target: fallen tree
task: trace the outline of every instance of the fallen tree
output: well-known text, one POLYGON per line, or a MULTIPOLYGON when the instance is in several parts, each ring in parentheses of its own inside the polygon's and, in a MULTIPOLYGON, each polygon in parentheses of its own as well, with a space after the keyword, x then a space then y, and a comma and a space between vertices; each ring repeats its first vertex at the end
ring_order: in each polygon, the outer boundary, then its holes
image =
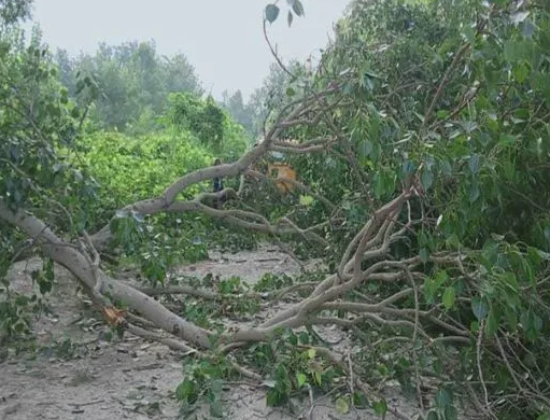
MULTIPOLYGON (((75 172, 45 169, 62 161, 55 148, 78 149, 78 144, 59 140, 75 126, 71 110, 42 91, 45 112, 53 121, 28 113, 26 96, 11 96, 17 85, 27 86, 27 80, 14 80, 1 96, 6 109, 16 109, 7 122, 25 123, 24 135, 11 131, 0 156, 3 165, 0 174, 6 185, 0 197, 0 218, 47 258, 68 269, 111 324, 144 338, 157 340, 174 349, 208 358, 224 357, 232 371, 255 380, 265 379, 246 358, 246 350, 289 334, 281 349, 315 353, 345 376, 351 403, 357 404, 356 388, 373 401, 377 381, 398 378, 415 391, 419 414, 427 418, 456 419, 457 411, 448 389, 463 393, 482 417, 494 418, 503 413, 512 416, 527 409, 530 416, 543 415, 550 409, 543 360, 545 343, 543 321, 548 319, 547 255, 540 244, 529 246, 505 238, 510 224, 513 238, 533 239, 515 226, 516 199, 503 190, 490 190, 502 177, 518 187, 534 184, 522 195, 534 218, 543 218, 545 200, 543 168, 532 172, 533 182, 511 176, 542 158, 538 148, 515 149, 512 141, 527 129, 531 140, 541 137, 548 122, 547 104, 520 81, 508 79, 507 70, 500 70, 503 51, 490 55, 495 47, 486 32, 497 31, 504 40, 519 38, 517 27, 507 21, 509 13, 524 13, 513 4, 483 7, 479 15, 468 8, 458 20, 474 24, 475 31, 464 41, 458 22, 449 31, 452 52, 430 62, 431 46, 442 47, 439 7, 417 7, 403 11, 399 5, 371 5, 358 1, 355 14, 343 23, 348 26, 315 75, 307 75, 302 89, 270 118, 263 141, 236 161, 191 172, 178 179, 159 196, 129 204, 94 233, 71 221, 71 213, 90 203, 83 193, 71 194, 84 202, 64 201, 62 191, 82 185, 75 172), (100 257, 116 237, 115 220, 197 212, 241 228, 328 249, 329 272, 320 281, 299 283, 267 295, 239 293, 225 294, 188 285, 143 287, 108 274, 100 257), (203 193, 191 199, 180 198, 190 188, 215 178, 241 178, 246 182, 270 184, 272 180, 252 168, 272 152, 284 152, 305 175, 294 186, 314 199, 321 210, 309 212, 309 225, 290 211, 277 219, 248 207, 242 193, 258 192, 244 185, 215 194, 203 193), (183 317, 154 297, 163 294, 179 294, 215 301, 261 298, 264 309, 292 295, 289 305, 252 326, 227 323, 221 328, 205 328, 183 317), (304 327, 315 338, 315 325, 344 327, 361 351, 343 354, 324 341, 299 342, 293 334, 304 327), (386 59, 398 70, 376 83, 381 77, 341 58, 344 52, 360 50, 353 42, 364 37, 371 39, 369 57, 380 70, 388 70, 386 59), (367 29, 373 11, 388 13, 385 21, 388 26, 410 19, 427 24, 409 37, 409 26, 367 29), (476 73, 456 69, 478 66, 497 73, 495 85, 505 84, 505 93, 481 85, 476 73), (530 104, 531 127, 517 121, 526 113, 513 107, 517 98, 507 99, 511 92, 530 104), (379 361, 397 354, 391 373, 380 374, 379 361), (214 209, 206 203, 223 195, 232 199, 225 209, 214 209), (436 391, 436 407, 431 409, 424 396, 436 391), (420 90, 437 79, 436 87, 426 95, 420 90), (408 55, 417 42, 424 47, 418 55, 408 55), (502 221, 493 215, 503 207, 512 215, 501 213, 502 221), (309 294, 295 298, 299 289, 307 290, 309 294), (339 58, 351 67, 345 73, 339 58), (298 143, 284 140, 289 137, 301 139, 298 143), (367 352, 376 360, 364 361, 367 352), (505 25, 513 36, 497 25, 505 25), (478 62, 483 54, 492 57, 478 62)), ((3 70, 12 77, 18 74, 18 60, 10 56, 3 70)), ((25 63, 38 72, 46 66, 30 52, 25 63)), ((384 407, 399 418, 407 417, 392 408, 384 407)), ((545 66, 540 66, 537 77, 547 76, 545 66)), ((544 40, 530 41, 543 51, 544 40)))
MULTIPOLYGON (((0 202, 0 217, 25 233, 47 258, 68 269, 75 277, 110 323, 123 325, 129 332, 149 338, 156 337, 176 350, 226 352, 251 342, 268 340, 280 329, 295 329, 303 326, 336 324, 352 326, 367 320, 381 326, 386 325, 414 330, 413 343, 417 336, 433 341, 423 329, 421 320, 433 321, 454 334, 444 341, 468 342, 470 335, 468 329, 458 328, 437 318, 439 314, 420 310, 418 293, 422 286, 419 282, 423 276, 417 269, 421 264, 420 258, 416 257, 397 262, 389 259, 390 249, 406 232, 422 222, 411 220, 410 198, 419 194, 412 180, 397 197, 377 210, 350 243, 340 262, 337 271, 315 286, 310 296, 268 319, 258 326, 219 333, 201 328, 177 315, 143 292, 106 274, 102 269, 98 250, 107 245, 112 234, 109 224, 93 236, 83 231, 83 236, 72 241, 56 235, 46 223, 23 209, 12 210, 4 198, 0 202), (341 299, 347 294, 365 283, 374 282, 405 283, 406 288, 374 304, 348 302, 341 299), (124 318, 125 311, 118 310, 111 302, 121 302, 128 311, 148 321, 147 327, 141 327, 124 318), (320 311, 344 310, 356 314, 355 318, 346 320, 319 316, 320 311), (400 309, 395 306, 398 302, 413 295, 416 303, 415 309, 400 309), (408 210, 408 221, 403 224, 397 220, 404 209, 408 210), (170 336, 157 337, 156 329, 161 329, 170 336)), ((180 191, 193 184, 215 177, 236 177, 242 174, 255 176, 248 168, 273 147, 281 147, 282 142, 275 140, 282 129, 301 123, 301 116, 307 112, 325 112, 319 99, 340 93, 337 87, 308 97, 289 105, 288 115, 281 113, 280 121, 273 125, 264 142, 234 163, 203 169, 187 175, 167 188, 163 196, 129 205, 124 209, 144 215, 167 212, 203 211, 210 216, 223 219, 244 228, 259 230, 275 235, 291 232, 300 235, 317 237, 322 242, 326 241, 313 232, 298 228, 295 224, 282 221, 279 225, 271 225, 266 218, 258 214, 240 210, 215 210, 202 203, 213 194, 204 194, 191 201, 181 201, 176 198, 180 191)), ((429 257, 436 263, 460 266, 461 256, 443 253, 429 257)), ((342 357, 329 353, 334 363, 342 357)), ((287 152, 296 146, 284 145, 287 152)), ((223 194, 237 194, 226 190, 223 194)), ((325 142, 334 143, 332 137, 325 142)), ((248 372, 251 377, 259 376, 248 372)))

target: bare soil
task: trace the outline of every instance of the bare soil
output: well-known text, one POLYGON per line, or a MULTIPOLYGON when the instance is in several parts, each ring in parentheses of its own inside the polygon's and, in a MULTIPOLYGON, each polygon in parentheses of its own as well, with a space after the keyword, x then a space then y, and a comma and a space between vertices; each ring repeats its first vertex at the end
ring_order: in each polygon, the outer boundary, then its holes
MULTIPOLYGON (((48 300, 49 311, 33 321, 33 329, 38 339, 39 351, 10 354, 4 362, 0 362, 0 420, 26 420, 37 419, 60 420, 177 419, 182 418, 211 419, 207 405, 190 416, 180 414, 178 402, 173 398, 174 391, 183 378, 182 356, 161 345, 129 336, 109 342, 98 340, 98 328, 103 324, 98 314, 86 306, 84 297, 78 294, 71 276, 64 268, 56 267, 56 285, 48 300), (62 347, 73 342, 75 347, 62 347)), ((265 389, 248 384, 229 384, 225 393, 227 419, 236 420, 270 419, 284 420, 301 418, 311 420, 377 419, 374 413, 368 410, 354 411, 345 416, 338 414, 330 397, 315 398, 313 408, 307 396, 302 402, 296 401, 297 410, 292 414, 287 410, 265 407, 265 389)), ((232 254, 210 253, 210 260, 181 268, 181 272, 201 278, 209 272, 222 278, 237 276, 252 283, 266 273, 295 275, 299 270, 299 265, 288 256, 274 249, 264 248, 257 251, 232 254)), ((38 257, 14 264, 8 275, 13 288, 30 295, 33 291, 30 273, 42 265, 38 257)), ((387 390, 385 395, 389 404, 406 413, 416 412, 416 401, 405 399, 396 388, 387 390)), ((318 329, 327 340, 334 341, 344 338, 338 345, 349 348, 350 344, 340 330, 334 328, 318 329)), ((385 419, 395 418, 388 414, 385 419)))

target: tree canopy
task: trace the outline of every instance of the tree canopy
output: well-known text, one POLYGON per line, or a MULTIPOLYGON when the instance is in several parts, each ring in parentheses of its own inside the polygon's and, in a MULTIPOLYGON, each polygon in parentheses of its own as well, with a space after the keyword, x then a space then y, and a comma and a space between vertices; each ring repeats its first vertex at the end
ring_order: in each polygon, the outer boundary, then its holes
POLYGON ((92 108, 89 116, 90 120, 100 128, 124 131, 132 128, 149 130, 155 127, 154 117, 160 116, 167 108, 167 98, 170 93, 187 92, 200 96, 203 92, 194 69, 183 53, 169 57, 161 56, 157 53, 155 42, 128 42, 113 47, 101 42, 95 55, 84 54, 72 59, 65 50, 58 49, 53 58, 60 72, 60 79, 67 88, 72 96, 84 102, 94 99, 92 108), (96 87, 96 92, 92 98, 84 92, 79 83, 85 76, 92 79, 96 87))

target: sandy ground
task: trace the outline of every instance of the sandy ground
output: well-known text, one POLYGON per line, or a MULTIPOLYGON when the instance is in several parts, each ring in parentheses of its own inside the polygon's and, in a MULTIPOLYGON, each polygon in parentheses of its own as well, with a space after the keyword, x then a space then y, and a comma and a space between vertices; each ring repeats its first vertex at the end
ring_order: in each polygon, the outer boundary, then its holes
MULTIPOLYGON (((208 410, 205 406, 190 416, 179 415, 179 405, 172 395, 182 378, 182 357, 163 346, 129 336, 111 343, 97 341, 97 327, 101 325, 101 320, 93 319, 75 290, 70 274, 60 267, 56 267, 56 287, 48 301, 51 311, 35 321, 33 327, 42 348, 34 358, 24 354, 12 355, 0 365, 0 420, 26 420, 37 419, 60 420, 175 419, 182 418, 210 419, 208 410), (89 343, 76 347, 70 357, 64 357, 54 345, 68 338, 75 343, 89 343)), ((373 413, 365 410, 352 412, 345 416, 339 415, 334 408, 334 402, 327 398, 315 399, 313 411, 309 401, 297 402, 298 410, 293 415, 282 409, 273 409, 265 406, 265 390, 250 385, 229 384, 225 393, 227 419, 236 420, 271 419, 283 420, 300 418, 312 420, 378 419, 373 413)), ((258 251, 224 255, 212 252, 209 260, 180 269, 186 274, 202 277, 209 272, 224 278, 239 276, 244 280, 255 282, 266 272, 296 274, 300 268, 289 256, 272 249, 265 248, 258 251)), ((33 259, 15 264, 7 277, 17 290, 31 293, 32 289, 30 273, 41 265, 40 259, 33 259)), ((386 395, 389 404, 408 414, 415 411, 415 401, 408 401, 396 391, 386 395)), ((343 334, 337 329, 322 330, 324 336, 332 341, 343 334)), ((344 339, 341 346, 350 344, 344 339)), ((395 418, 388 414, 386 420, 395 418)))

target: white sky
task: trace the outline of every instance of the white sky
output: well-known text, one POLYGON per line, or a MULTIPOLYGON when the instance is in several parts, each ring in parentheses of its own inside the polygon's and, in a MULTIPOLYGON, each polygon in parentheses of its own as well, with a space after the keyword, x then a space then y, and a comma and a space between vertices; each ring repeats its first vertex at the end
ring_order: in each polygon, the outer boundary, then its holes
MULTIPOLYGON (((232 92, 240 88, 245 98, 261 84, 273 59, 263 38, 262 29, 263 9, 270 0, 158 0, 154 1, 134 0, 35 0, 33 19, 42 29, 45 41, 53 48, 58 47, 67 49, 72 56, 82 51, 94 52, 99 42, 114 44, 135 40, 142 41, 155 40, 159 54, 169 55, 179 52, 184 53, 195 67, 204 88, 218 98, 225 89, 232 92)), ((279 52, 285 59, 294 58, 305 59, 311 54, 316 57, 332 35, 332 25, 343 13, 350 0, 302 0, 306 14, 305 18, 295 19, 290 29, 286 21, 286 1, 279 1, 282 7, 280 17, 269 29, 272 41, 277 44, 279 52)))

